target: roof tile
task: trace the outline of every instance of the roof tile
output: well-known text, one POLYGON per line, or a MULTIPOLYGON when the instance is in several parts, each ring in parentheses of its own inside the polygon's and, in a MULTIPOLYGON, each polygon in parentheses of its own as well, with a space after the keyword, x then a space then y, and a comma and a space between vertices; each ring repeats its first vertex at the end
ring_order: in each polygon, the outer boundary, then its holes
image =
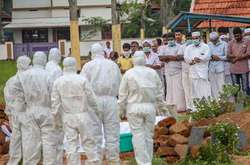
MULTIPOLYGON (((217 14, 227 15, 236 16, 245 16, 250 17, 250 0, 195 0, 195 3, 193 11, 195 13, 217 14)), ((221 21, 212 21, 217 23, 212 23, 212 27, 217 27, 221 26, 228 27, 234 27, 236 26, 245 27, 250 25, 221 21)), ((202 28, 209 27, 209 23, 207 22, 205 22, 198 26, 202 28)))

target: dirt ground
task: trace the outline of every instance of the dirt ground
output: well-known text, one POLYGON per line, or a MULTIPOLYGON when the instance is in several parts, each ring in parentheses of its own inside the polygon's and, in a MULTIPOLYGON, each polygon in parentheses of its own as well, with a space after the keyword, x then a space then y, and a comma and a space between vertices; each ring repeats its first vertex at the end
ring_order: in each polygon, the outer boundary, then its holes
POLYGON ((250 139, 250 111, 246 111, 242 112, 235 112, 223 114, 215 118, 211 119, 204 119, 197 122, 194 122, 194 125, 199 126, 203 126, 211 124, 219 123, 224 122, 228 122, 233 123, 240 127, 241 130, 245 132, 248 138, 250 139))
POLYGON ((250 165, 250 156, 242 156, 234 155, 233 158, 235 164, 238 165, 250 165))
MULTIPOLYGON (((130 165, 129 161, 127 160, 134 157, 134 153, 133 152, 129 152, 127 153, 121 153, 120 156, 121 161, 121 165, 130 165)), ((81 155, 81 161, 82 159, 81 165, 85 165, 86 156, 85 155, 81 155)), ((108 163, 105 159, 103 162, 103 165, 108 165, 108 163)), ((66 156, 64 159, 64 165, 67 165, 66 156)), ((1 163, 0 165, 2 165, 1 163)))

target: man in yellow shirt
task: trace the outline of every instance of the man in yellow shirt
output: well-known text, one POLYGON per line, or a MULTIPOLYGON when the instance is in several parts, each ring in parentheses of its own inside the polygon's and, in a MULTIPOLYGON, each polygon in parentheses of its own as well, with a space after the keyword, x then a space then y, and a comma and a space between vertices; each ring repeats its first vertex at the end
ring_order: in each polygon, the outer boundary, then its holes
POLYGON ((120 57, 119 57, 117 62, 120 68, 122 74, 126 72, 128 70, 133 67, 133 66, 130 50, 130 44, 128 43, 124 43, 123 46, 123 52, 120 57))

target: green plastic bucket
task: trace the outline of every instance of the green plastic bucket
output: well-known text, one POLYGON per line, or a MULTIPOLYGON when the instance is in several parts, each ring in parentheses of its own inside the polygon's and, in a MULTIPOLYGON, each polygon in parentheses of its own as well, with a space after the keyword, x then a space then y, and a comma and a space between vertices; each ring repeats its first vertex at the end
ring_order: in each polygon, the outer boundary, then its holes
POLYGON ((133 151, 132 138, 132 134, 130 133, 124 133, 126 134, 121 134, 120 137, 120 152, 122 153, 129 152, 133 151))

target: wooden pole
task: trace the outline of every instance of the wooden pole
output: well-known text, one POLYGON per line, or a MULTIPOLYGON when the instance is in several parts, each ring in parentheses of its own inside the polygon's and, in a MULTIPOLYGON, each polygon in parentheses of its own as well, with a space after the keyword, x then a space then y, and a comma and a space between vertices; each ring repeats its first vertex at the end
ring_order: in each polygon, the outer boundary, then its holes
POLYGON ((70 35, 71 45, 71 49, 72 57, 73 55, 76 59, 77 63, 77 70, 80 71, 81 69, 80 51, 80 45, 79 34, 78 17, 78 13, 77 0, 68 0, 69 4, 70 14, 70 35))
POLYGON ((3 0, 0 0, 0 43, 4 43, 4 35, 3 28, 2 17, 1 13, 2 15, 3 5, 3 0))
POLYGON ((161 0, 161 10, 160 8, 161 18, 162 31, 162 35, 163 34, 167 33, 167 27, 166 29, 167 19, 167 13, 166 8, 167 0, 161 0))
POLYGON ((141 9, 141 13, 140 26, 141 24, 140 29, 140 37, 142 43, 145 39, 145 20, 144 22, 145 14, 145 8, 144 4, 142 4, 141 9))
POLYGON ((117 1, 115 0, 113 0, 111 1, 112 5, 112 34, 113 50, 117 52, 118 52, 119 55, 121 52, 121 27, 119 19, 119 16, 117 8, 117 1))

